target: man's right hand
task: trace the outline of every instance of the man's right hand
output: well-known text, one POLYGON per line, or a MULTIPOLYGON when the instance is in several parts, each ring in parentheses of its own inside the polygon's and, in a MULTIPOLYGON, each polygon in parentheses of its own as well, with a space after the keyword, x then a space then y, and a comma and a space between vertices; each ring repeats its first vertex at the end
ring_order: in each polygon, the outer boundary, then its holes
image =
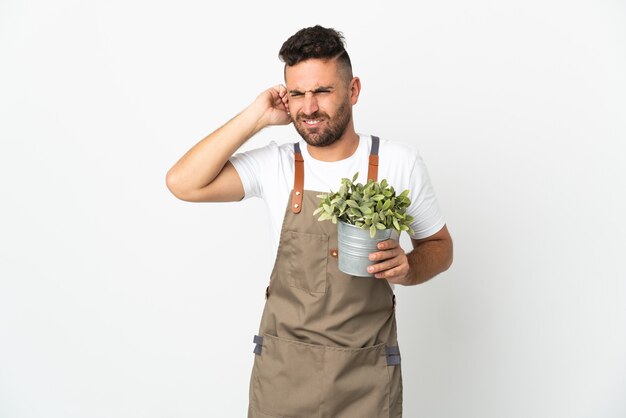
POLYGON ((260 94, 252 104, 261 114, 258 128, 259 130, 266 126, 275 125, 286 125, 292 122, 288 107, 288 96, 286 88, 284 85, 277 85, 269 88, 260 94))

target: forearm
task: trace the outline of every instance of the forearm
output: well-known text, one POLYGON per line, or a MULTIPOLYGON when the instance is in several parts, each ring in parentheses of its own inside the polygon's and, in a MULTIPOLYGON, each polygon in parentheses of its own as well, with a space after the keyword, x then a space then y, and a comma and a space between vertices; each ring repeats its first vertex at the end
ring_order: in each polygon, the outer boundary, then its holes
POLYGON ((185 190, 196 190, 204 187, 211 183, 218 175, 228 160, 237 150, 245 142, 264 127, 260 122, 262 114, 253 104, 215 131, 203 139, 186 152, 167 173, 167 185, 176 194, 183 194, 185 190))
POLYGON ((409 266, 408 282, 407 285, 415 285, 423 283, 429 280, 447 269, 451 266, 453 257, 452 252, 452 242, 449 240, 433 240, 423 242, 416 246, 413 250, 406 254, 409 266))

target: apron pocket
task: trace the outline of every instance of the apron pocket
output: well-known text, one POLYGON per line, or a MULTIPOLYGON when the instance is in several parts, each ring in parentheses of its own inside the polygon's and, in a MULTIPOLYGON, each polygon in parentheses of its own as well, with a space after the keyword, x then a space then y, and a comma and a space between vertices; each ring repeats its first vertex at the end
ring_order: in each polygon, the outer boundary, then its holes
POLYGON ((324 381, 325 395, 320 416, 326 417, 347 418, 353 417, 366 418, 376 418, 389 417, 389 401, 390 373, 385 350, 385 343, 374 346, 356 349, 327 347, 325 351, 324 366, 324 381))
POLYGON ((287 275, 291 287, 302 289, 312 293, 326 293, 327 258, 329 253, 329 237, 326 235, 292 231, 285 231, 285 238, 294 244, 287 247, 286 255, 288 260, 287 275))
POLYGON ((254 367, 254 378, 252 384, 252 402, 254 406, 260 413, 278 417, 317 417, 320 403, 322 399, 321 384, 322 364, 324 351, 322 347, 284 339, 264 334, 262 353, 255 356, 254 367))
POLYGON ((252 385, 251 401, 254 409, 260 413, 275 417, 374 418, 389 417, 389 402, 390 373, 384 344, 362 348, 349 348, 321 346, 280 338, 265 333, 261 355, 255 355, 254 374, 252 385))

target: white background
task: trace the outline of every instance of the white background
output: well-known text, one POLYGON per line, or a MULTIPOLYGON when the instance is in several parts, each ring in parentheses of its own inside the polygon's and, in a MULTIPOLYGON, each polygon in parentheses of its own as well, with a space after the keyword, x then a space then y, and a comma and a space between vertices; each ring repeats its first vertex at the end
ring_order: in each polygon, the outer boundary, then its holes
MULTIPOLYGON (((624 1, 565 0, 412 2, 410 8, 397 2, 205 2, 1 0, 0 9, 0 418, 72 418, 245 417, 253 343, 264 300, 263 294, 272 264, 269 229, 261 200, 224 204, 194 204, 178 201, 165 189, 165 171, 192 145, 240 111, 264 89, 282 81, 282 65, 276 56, 282 42, 299 28, 319 23, 343 31, 363 92, 354 112, 357 131, 416 144, 427 164, 455 244, 455 263, 449 271, 419 287, 397 288, 399 336, 403 357, 406 418, 622 418, 626 416, 626 289, 623 261, 626 249, 624 141, 626 137, 626 5, 624 1)), ((264 130, 243 148, 298 139, 290 126, 264 130)))

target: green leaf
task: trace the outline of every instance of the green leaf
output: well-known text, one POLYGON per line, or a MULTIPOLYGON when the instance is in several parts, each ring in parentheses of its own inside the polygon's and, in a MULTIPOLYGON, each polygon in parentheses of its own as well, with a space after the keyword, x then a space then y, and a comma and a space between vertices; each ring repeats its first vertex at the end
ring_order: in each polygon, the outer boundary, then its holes
POLYGON ((363 216, 359 209, 355 208, 350 208, 346 211, 350 214, 355 215, 353 216, 359 217, 363 216))
POLYGON ((318 219, 320 221, 326 220, 330 220, 331 219, 331 215, 329 213, 325 212, 323 213, 322 213, 318 219))
POLYGON ((355 182, 358 177, 359 172, 356 172, 353 177, 352 180, 352 182, 355 182))
POLYGON ((370 228, 370 237, 373 239, 376 234, 376 228, 373 224, 370 228))
POLYGON ((386 229, 386 226, 384 224, 380 223, 376 223, 375 226, 377 229, 382 230, 386 229))
POLYGON ((349 199, 350 200, 346 200, 346 204, 352 208, 358 208, 359 206, 357 202, 353 200, 349 199))
POLYGON ((393 218, 393 225, 396 230, 399 231, 401 230, 400 225, 397 219, 395 218, 393 218))

